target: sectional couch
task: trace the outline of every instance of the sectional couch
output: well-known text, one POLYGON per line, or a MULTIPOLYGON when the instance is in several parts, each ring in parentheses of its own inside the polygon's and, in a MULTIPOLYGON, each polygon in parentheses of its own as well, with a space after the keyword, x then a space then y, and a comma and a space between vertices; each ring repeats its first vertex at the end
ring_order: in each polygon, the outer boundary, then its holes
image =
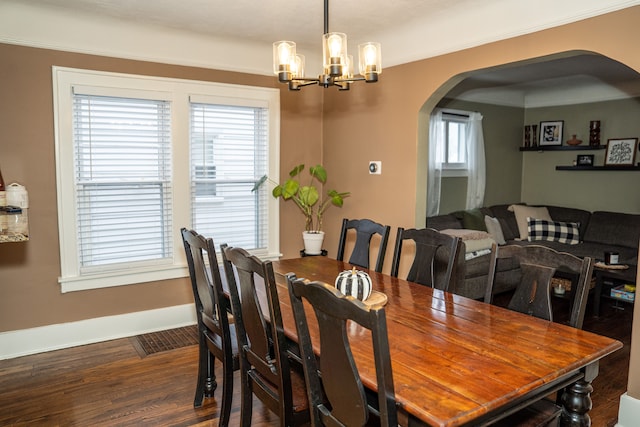
MULTIPOLYGON (((632 214, 600 211, 592 212, 573 208, 553 206, 530 206, 523 203, 490 206, 472 210, 456 212, 427 218, 427 227, 444 230, 470 229, 493 232, 492 237, 500 243, 526 245, 534 244, 547 246, 559 251, 571 253, 580 257, 588 256, 598 260, 603 260, 605 251, 619 252, 619 263, 628 264, 637 268, 640 237, 640 214, 632 214), (543 239, 529 241, 526 235, 527 225, 531 225, 535 235, 534 239, 543 239), (547 211, 548 218, 539 221, 527 223, 526 217, 546 216, 547 211), (574 233, 557 233, 560 226, 565 232, 565 226, 574 233), (545 231, 541 232, 533 224, 543 223, 545 231), (499 224, 497 232, 503 236, 496 236, 496 224, 499 224)), ((454 293, 475 299, 480 299, 484 296, 490 255, 483 251, 477 252, 478 257, 468 253, 465 241, 461 241, 450 290, 454 293)), ((513 289, 520 278, 519 266, 509 260, 499 260, 504 262, 498 264, 495 289, 497 293, 513 289)))

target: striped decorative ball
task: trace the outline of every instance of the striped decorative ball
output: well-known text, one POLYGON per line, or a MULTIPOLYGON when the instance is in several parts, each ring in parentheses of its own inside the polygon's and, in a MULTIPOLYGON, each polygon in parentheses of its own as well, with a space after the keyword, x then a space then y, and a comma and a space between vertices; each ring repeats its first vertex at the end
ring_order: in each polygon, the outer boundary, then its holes
POLYGON ((340 273, 336 278, 335 285, 338 290, 345 295, 349 295, 362 301, 366 300, 371 295, 372 289, 372 284, 370 276, 365 272, 356 270, 354 267, 352 270, 346 270, 340 273))

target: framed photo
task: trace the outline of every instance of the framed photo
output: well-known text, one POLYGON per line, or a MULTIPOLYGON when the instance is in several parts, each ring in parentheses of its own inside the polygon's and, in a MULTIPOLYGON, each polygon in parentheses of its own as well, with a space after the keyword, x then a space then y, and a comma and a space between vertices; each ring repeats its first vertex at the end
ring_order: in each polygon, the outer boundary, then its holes
POLYGON ((540 126, 539 145, 544 146, 555 146, 562 145, 563 133, 563 127, 564 121, 560 120, 558 121, 548 121, 540 122, 540 126))
POLYGON ((594 160, 594 155, 586 154, 580 154, 582 155, 577 155, 576 164, 578 166, 593 166, 594 160))
POLYGON ((623 139, 610 139, 608 140, 604 164, 607 166, 630 166, 634 165, 637 149, 638 138, 625 138, 623 139))

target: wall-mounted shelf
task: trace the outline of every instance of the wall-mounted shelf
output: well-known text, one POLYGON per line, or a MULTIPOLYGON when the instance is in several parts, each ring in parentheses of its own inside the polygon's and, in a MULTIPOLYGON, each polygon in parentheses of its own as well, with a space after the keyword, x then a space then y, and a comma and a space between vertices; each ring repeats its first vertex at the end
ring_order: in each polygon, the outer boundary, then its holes
POLYGON ((640 171, 640 166, 556 166, 555 170, 574 171, 640 171))
POLYGON ((533 147, 519 147, 520 151, 575 151, 598 150, 605 149, 607 145, 600 145, 596 146, 584 145, 571 146, 567 145, 553 146, 541 146, 540 145, 533 147))

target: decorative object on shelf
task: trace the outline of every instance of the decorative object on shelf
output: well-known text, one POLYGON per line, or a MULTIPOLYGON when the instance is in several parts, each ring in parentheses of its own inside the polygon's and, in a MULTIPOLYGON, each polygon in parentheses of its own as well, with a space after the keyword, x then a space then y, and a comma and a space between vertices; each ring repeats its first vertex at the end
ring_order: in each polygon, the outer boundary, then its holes
POLYGON ((574 146, 580 145, 582 142, 582 140, 578 139, 577 138, 576 134, 574 134, 571 139, 567 140, 566 143, 567 145, 574 146))
POLYGON ((265 175, 258 180, 251 191, 255 193, 267 180, 276 185, 272 191, 273 197, 285 200, 292 200, 305 216, 305 230, 302 237, 305 242, 305 252, 308 256, 321 254, 322 240, 318 244, 317 240, 324 237, 322 230, 322 221, 325 210, 332 204, 339 207, 343 206, 344 198, 349 196, 350 192, 339 192, 333 189, 326 192, 326 198, 323 197, 322 192, 327 179, 327 173, 324 167, 319 164, 309 168, 310 177, 307 185, 302 185, 298 177, 305 168, 305 164, 300 164, 292 169, 289 173, 289 179, 283 184, 278 184, 270 179, 265 175), (313 242, 311 247, 307 247, 307 236, 313 242), (319 188, 314 184, 314 180, 320 184, 319 188))
POLYGON ((586 154, 579 154, 581 155, 577 155, 576 164, 578 166, 593 166, 594 160, 594 155, 586 154))
POLYGON ((546 121, 540 122, 540 133, 539 146, 549 146, 562 145, 563 133, 563 127, 564 121, 560 120, 555 121, 546 121))
POLYGON ((28 233, 28 219, 27 210, 14 206, 2 206, 0 209, 0 243, 13 242, 20 242, 29 240, 28 233))
POLYGON ((372 290, 372 284, 370 276, 366 272, 357 270, 354 266, 352 270, 345 270, 338 274, 335 283, 336 288, 345 295, 354 297, 359 300, 364 301, 370 297, 372 290))
POLYGON ((590 120, 589 133, 589 145, 594 146, 599 146, 600 144, 600 121, 598 120, 592 120, 591 122, 590 120))
POLYGON ((524 147, 530 147, 531 143, 531 126, 529 125, 525 125, 524 128, 524 147))
POLYGON ((605 264, 610 265, 617 265, 619 262, 619 254, 618 252, 610 251, 605 251, 604 256, 604 258, 605 264))
POLYGON ((623 139, 609 139, 607 145, 604 164, 607 166, 632 166, 635 164, 635 160, 637 149, 638 138, 627 138, 623 139))
POLYGON ((28 194, 25 186, 19 184, 14 182, 8 185, 6 191, 6 195, 7 205, 14 206, 24 209, 28 209, 28 194))
POLYGON ((536 147, 538 144, 537 138, 538 140, 537 133, 538 126, 537 124, 533 124, 532 127, 532 140, 531 145, 532 147, 536 147))
POLYGON ((353 57, 347 53, 347 37, 345 33, 329 32, 329 21, 328 6, 329 0, 324 0, 323 67, 324 71, 316 78, 304 78, 304 56, 296 54, 296 43, 291 41, 280 41, 273 43, 273 60, 274 72, 278 77, 279 82, 288 84, 289 90, 299 90, 304 86, 315 84, 325 87, 336 86, 341 90, 349 90, 350 84, 357 81, 376 82, 382 71, 381 50, 380 44, 375 42, 368 42, 358 45, 359 57, 359 71, 362 77, 353 77, 354 70, 353 57))

